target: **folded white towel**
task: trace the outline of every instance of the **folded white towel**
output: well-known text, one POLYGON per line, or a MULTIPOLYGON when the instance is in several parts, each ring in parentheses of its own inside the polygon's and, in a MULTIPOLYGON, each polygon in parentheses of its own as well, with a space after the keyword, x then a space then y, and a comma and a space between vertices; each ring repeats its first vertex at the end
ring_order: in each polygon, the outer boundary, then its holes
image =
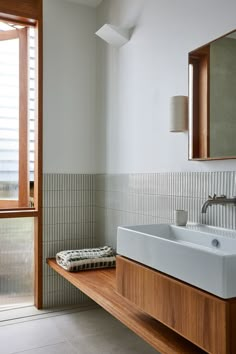
POLYGON ((115 267, 116 262, 115 253, 111 247, 105 246, 104 247, 87 249, 71 250, 62 251, 56 254, 56 260, 59 265, 63 268, 68 271, 77 271, 81 270, 90 269, 110 267, 115 267))

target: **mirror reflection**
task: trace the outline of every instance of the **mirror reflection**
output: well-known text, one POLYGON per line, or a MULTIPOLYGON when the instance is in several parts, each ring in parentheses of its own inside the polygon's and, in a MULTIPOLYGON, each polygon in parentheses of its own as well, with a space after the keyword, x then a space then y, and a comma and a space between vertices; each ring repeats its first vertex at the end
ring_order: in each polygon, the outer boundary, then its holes
POLYGON ((236 158, 236 59, 236 30, 200 48, 189 53, 189 159, 201 159, 205 160, 212 159, 217 159, 236 158))

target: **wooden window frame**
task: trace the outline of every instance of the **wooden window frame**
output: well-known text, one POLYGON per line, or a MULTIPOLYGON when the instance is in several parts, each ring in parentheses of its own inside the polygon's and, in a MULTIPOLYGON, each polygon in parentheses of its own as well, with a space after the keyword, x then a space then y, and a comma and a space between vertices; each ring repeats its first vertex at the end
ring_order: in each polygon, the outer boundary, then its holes
POLYGON ((35 222, 34 233, 34 255, 35 263, 34 267, 35 271, 34 282, 34 304, 38 309, 42 308, 43 301, 42 294, 42 116, 43 94, 43 73, 43 37, 42 0, 0 0, 0 20, 18 24, 24 24, 35 28, 37 46, 36 47, 36 76, 37 80, 36 87, 36 103, 35 136, 35 166, 34 197, 34 209, 25 208, 19 207, 15 209, 4 210, 0 209, 0 218, 34 217, 35 222))
POLYGON ((6 31, 0 33, 0 41, 3 41, 15 39, 19 39, 19 174, 18 183, 19 187, 18 198, 17 200, 0 200, 0 209, 23 208, 29 208, 29 189, 28 166, 28 66, 24 64, 28 61, 28 29, 26 26, 25 28, 6 31))

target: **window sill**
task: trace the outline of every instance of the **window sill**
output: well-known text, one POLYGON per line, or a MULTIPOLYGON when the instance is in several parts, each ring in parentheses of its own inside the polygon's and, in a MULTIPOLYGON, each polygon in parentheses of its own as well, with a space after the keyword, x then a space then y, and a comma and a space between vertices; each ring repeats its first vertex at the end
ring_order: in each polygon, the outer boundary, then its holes
POLYGON ((21 209, 17 208, 19 209, 14 209, 8 210, 10 209, 6 210, 0 209, 0 218, 10 218, 27 217, 37 217, 39 213, 38 210, 32 208, 28 209, 21 209))

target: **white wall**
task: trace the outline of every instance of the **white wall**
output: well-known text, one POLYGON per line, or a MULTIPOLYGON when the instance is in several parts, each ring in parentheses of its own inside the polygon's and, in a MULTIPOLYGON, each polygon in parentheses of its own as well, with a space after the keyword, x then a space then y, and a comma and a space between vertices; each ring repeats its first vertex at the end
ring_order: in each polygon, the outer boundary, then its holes
POLYGON ((236 160, 203 162, 187 162, 188 137, 185 133, 179 134, 169 133, 169 98, 174 95, 188 95, 188 52, 236 28, 236 0, 178 0, 104 0, 97 10, 97 28, 106 23, 135 28, 130 42, 118 50, 110 47, 101 40, 97 38, 97 110, 99 117, 96 128, 98 140, 97 145, 98 160, 97 171, 112 173, 178 171, 189 171, 236 170, 236 160))
POLYGON ((96 148, 95 139, 95 101, 96 91, 95 82, 96 78, 95 39, 94 33, 96 28, 96 10, 88 7, 60 0, 44 0, 44 80, 44 93, 43 148, 44 152, 43 161, 44 173, 95 173, 96 158, 95 153, 96 148))

